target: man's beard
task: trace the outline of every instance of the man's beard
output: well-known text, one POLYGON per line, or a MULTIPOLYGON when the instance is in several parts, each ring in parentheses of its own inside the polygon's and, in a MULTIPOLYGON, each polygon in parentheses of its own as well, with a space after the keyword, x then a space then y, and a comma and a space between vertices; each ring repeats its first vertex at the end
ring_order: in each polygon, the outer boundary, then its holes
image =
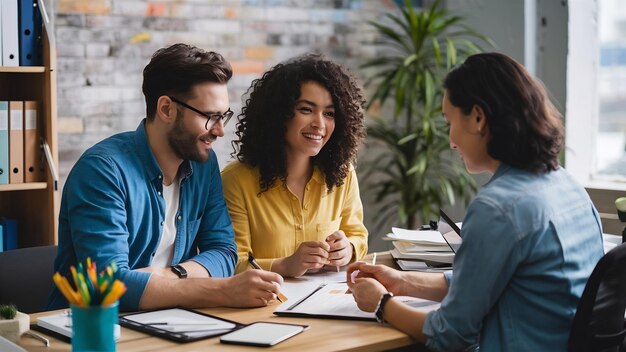
POLYGON ((187 160, 199 162, 206 162, 210 155, 208 149, 205 155, 198 147, 198 138, 194 135, 184 128, 182 120, 183 118, 182 113, 178 113, 172 129, 168 134, 167 140, 170 147, 178 157, 184 160, 187 160))

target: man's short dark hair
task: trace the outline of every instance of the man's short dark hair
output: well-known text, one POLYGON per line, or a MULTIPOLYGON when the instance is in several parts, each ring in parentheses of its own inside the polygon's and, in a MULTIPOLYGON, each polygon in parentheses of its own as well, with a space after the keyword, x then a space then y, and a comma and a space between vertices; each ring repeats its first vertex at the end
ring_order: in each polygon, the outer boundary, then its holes
POLYGON ((226 84, 232 76, 232 67, 219 53, 211 52, 186 44, 179 43, 171 46, 157 50, 153 55, 148 65, 144 68, 143 75, 144 79, 142 89, 145 97, 147 117, 150 120, 154 118, 156 111, 158 98, 165 95, 172 95, 184 99, 189 99, 192 87, 197 84, 205 82, 212 82, 226 84))

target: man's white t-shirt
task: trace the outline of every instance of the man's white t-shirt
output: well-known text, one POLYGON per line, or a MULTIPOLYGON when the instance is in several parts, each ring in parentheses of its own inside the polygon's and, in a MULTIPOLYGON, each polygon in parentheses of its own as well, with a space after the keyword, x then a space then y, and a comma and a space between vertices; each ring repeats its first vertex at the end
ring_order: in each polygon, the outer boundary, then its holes
POLYGON ((176 235, 176 215, 178 211, 180 192, 180 182, 177 177, 169 186, 163 185, 163 195, 165 203, 165 219, 163 229, 159 243, 152 261, 151 266, 162 267, 170 267, 173 256, 174 246, 176 235))

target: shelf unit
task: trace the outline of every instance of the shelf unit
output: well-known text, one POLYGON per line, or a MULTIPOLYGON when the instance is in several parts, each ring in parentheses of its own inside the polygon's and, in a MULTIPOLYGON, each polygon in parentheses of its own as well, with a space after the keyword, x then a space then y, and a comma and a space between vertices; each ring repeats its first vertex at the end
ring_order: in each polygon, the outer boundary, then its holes
POLYGON ((44 150, 41 151, 45 172, 45 182, 0 185, 0 217, 16 219, 18 228, 18 248, 57 244, 57 234, 59 206, 59 192, 56 188, 57 182, 55 173, 58 168, 56 85, 56 53, 52 29, 45 24, 43 32, 43 66, 25 67, 0 67, 0 100, 34 100, 39 102, 40 121, 38 126, 41 130, 41 135, 48 144, 53 168, 46 163, 44 150))

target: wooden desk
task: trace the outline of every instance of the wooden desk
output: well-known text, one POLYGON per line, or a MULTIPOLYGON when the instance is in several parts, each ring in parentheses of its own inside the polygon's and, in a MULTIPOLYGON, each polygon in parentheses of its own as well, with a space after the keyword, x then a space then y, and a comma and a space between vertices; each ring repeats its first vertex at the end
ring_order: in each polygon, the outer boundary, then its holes
MULTIPOLYGON (((280 322, 304 324, 310 325, 310 329, 269 349, 273 351, 376 351, 394 349, 415 344, 414 340, 407 335, 387 325, 383 326, 375 322, 326 319, 316 319, 277 317, 272 313, 278 305, 274 304, 266 307, 249 309, 219 308, 199 309, 201 311, 246 324, 258 321, 280 322)), ((153 351, 157 350, 178 351, 204 351, 208 350, 231 351, 251 351, 255 348, 243 346, 221 344, 218 337, 211 338, 189 343, 178 343, 145 334, 122 327, 121 338, 117 345, 117 351, 153 351)), ((48 348, 44 347, 41 342, 32 338, 23 336, 19 344, 29 351, 71 351, 71 345, 54 338, 50 338, 51 344, 48 348)), ((377 256, 377 262, 391 266, 396 265, 388 253, 382 253, 377 256)), ((51 313, 31 314, 31 321, 35 322, 37 317, 51 313)), ((366 261, 372 260, 366 256, 366 261)))

